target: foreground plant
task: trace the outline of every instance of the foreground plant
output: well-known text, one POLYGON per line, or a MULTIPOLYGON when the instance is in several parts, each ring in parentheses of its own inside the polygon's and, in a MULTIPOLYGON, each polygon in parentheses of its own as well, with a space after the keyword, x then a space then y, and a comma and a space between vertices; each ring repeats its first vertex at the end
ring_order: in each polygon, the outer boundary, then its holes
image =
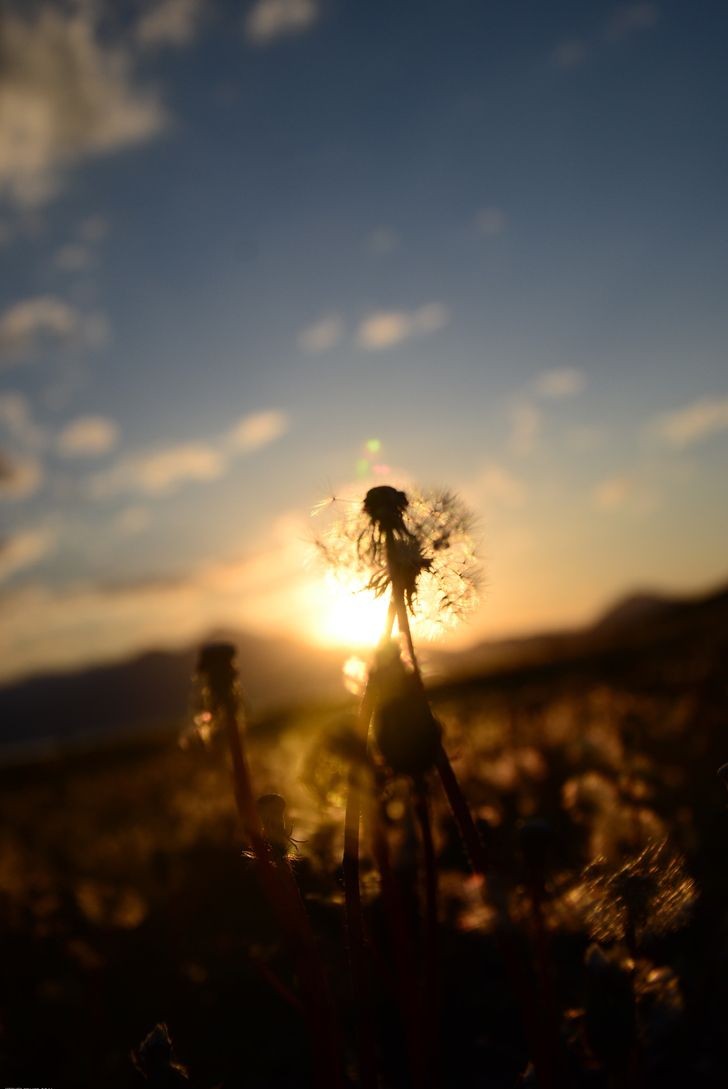
MULTIPOLYGON (((380 645, 361 704, 359 726, 362 755, 394 776, 408 777, 421 837, 425 893, 425 1011, 421 1008, 406 979, 408 964, 400 963, 400 993, 407 1039, 417 1021, 428 1026, 431 1052, 424 1067, 421 1046, 409 1045, 411 1076, 416 1087, 432 1081, 432 1061, 435 1051, 437 951, 437 876, 428 801, 432 772, 438 775, 473 867, 499 916, 501 945, 512 984, 519 998, 540 1084, 546 1089, 557 1086, 556 1044, 548 1037, 547 1020, 537 1008, 512 936, 506 899, 488 863, 476 824, 442 741, 440 726, 430 708, 414 643, 410 618, 424 611, 431 626, 451 625, 475 602, 477 594, 477 565, 470 531, 471 521, 466 509, 451 492, 419 493, 411 501, 405 492, 387 485, 369 489, 359 510, 334 527, 318 543, 325 560, 360 578, 362 587, 379 597, 389 594, 387 617, 380 645), (408 657, 406 666, 398 648, 389 643, 395 622, 408 657)), ((364 929, 359 888, 359 839, 361 808, 361 776, 351 778, 347 803, 344 860, 345 891, 353 982, 358 1005, 367 1008, 363 944, 364 929)), ((402 949, 402 924, 394 895, 388 892, 389 868, 385 845, 375 820, 372 836, 396 946, 402 949)), ((367 1027, 362 1030, 360 1064, 363 1072, 371 1070, 371 1043, 367 1027)), ((367 1089, 376 1084, 371 1074, 362 1077, 367 1089)))

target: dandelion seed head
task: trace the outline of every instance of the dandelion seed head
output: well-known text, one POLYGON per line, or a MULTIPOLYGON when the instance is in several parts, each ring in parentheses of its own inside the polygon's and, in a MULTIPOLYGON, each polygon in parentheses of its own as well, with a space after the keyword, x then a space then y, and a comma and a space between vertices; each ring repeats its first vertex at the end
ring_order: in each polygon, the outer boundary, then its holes
POLYGON ((586 921, 591 936, 597 941, 623 940, 632 933, 638 943, 648 936, 662 936, 684 924, 696 898, 695 883, 686 871, 682 859, 668 849, 666 841, 649 843, 641 853, 617 869, 610 867, 603 858, 595 860, 583 873, 583 885, 586 908, 586 921))
POLYGON ((369 489, 361 503, 340 511, 316 541, 319 556, 338 580, 350 590, 353 583, 359 592, 382 597, 395 581, 402 590, 418 636, 433 639, 445 629, 455 627, 478 603, 479 567, 472 531, 472 517, 461 500, 450 491, 402 491, 386 484, 369 489))

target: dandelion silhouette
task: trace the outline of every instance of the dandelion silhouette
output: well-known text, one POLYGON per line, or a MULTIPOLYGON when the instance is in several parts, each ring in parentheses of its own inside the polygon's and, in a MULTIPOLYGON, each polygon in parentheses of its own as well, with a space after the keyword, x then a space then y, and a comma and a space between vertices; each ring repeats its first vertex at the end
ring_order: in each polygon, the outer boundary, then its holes
POLYGON ((321 557, 330 570, 348 584, 357 583, 360 590, 381 597, 389 590, 402 595, 407 609, 418 621, 418 629, 431 636, 456 625, 478 602, 479 570, 472 530, 472 516, 460 499, 450 491, 412 491, 408 494, 387 484, 368 490, 361 506, 349 508, 321 534, 316 542, 321 557))
POLYGON ((664 841, 649 844, 641 853, 618 869, 610 868, 604 859, 596 859, 584 872, 583 892, 586 900, 586 920, 591 936, 598 941, 625 941, 633 953, 648 936, 660 936, 678 928, 685 923, 696 897, 695 885, 679 856, 671 852, 664 841))

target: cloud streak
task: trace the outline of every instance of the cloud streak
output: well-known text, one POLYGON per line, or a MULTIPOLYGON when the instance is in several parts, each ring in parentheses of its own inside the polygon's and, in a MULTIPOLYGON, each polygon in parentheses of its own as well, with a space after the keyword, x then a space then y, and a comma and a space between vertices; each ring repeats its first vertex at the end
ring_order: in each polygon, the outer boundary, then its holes
POLYGON ((88 5, 69 11, 47 4, 20 14, 12 10, 4 13, 0 51, 0 195, 19 208, 34 208, 47 202, 59 191, 65 171, 87 158, 109 154, 153 137, 166 125, 166 115, 156 95, 135 85, 132 60, 128 50, 103 44, 88 5))
POLYGON ((257 0, 250 9, 245 19, 244 28, 247 40, 252 44, 258 46, 268 45, 281 38, 299 35, 310 29, 319 19, 321 13, 318 0, 257 0))
POLYGON ((662 414, 651 424, 651 429, 665 444, 679 449, 686 448, 724 431, 728 430, 728 397, 705 397, 682 407, 672 412, 662 414))
POLYGON ((377 351, 393 347, 411 338, 429 335, 445 327, 450 322, 450 310, 443 303, 433 302, 411 311, 396 310, 390 311, 375 311, 362 320, 358 328, 357 339, 360 346, 371 351, 377 351))
POLYGON ((0 316, 0 365, 11 366, 34 356, 49 346, 92 348, 100 346, 106 338, 107 330, 105 319, 98 313, 85 314, 63 300, 53 295, 42 295, 21 300, 8 307, 0 316))

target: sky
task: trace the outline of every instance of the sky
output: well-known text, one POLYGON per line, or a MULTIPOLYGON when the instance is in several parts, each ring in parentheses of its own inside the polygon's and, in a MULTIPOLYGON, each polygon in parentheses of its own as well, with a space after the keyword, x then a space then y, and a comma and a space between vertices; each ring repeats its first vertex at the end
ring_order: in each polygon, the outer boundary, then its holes
POLYGON ((219 624, 331 644, 367 637, 364 604, 340 599, 311 560, 312 508, 328 495, 360 496, 374 482, 455 488, 474 511, 484 574, 480 605, 452 644, 586 622, 622 593, 642 587, 683 594, 706 590, 728 578, 725 477, 728 466, 728 212, 727 8, 707 0, 613 3, 463 0, 372 0, 185 0, 34 2, 5 3, 0 18, 0 680, 121 657, 150 646, 176 646, 219 624))

